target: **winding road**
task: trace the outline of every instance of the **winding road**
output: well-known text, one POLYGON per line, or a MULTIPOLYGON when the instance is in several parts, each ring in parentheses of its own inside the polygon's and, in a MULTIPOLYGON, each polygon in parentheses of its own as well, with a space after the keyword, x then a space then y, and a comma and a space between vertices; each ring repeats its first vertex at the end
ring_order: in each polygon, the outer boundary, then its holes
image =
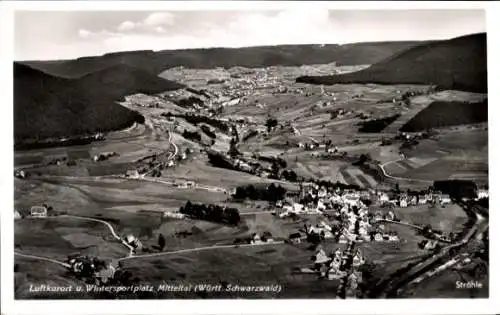
POLYGON ((116 233, 113 227, 110 223, 103 220, 85 217, 70 215, 62 215, 59 217, 66 217, 83 220, 98 222, 103 224, 107 226, 114 238, 122 243, 129 251, 129 256, 133 255, 134 250, 135 249, 131 246, 123 239, 116 233))

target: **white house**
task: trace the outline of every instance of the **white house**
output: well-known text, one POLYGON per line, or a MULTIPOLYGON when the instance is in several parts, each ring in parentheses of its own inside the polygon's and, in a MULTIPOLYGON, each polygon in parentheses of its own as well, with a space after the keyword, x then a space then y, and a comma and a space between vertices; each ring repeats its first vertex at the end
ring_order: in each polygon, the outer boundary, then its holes
POLYGON ((346 274, 346 272, 344 271, 340 271, 332 269, 331 272, 328 273, 328 279, 330 280, 339 279, 343 278, 346 274))
POLYGON ((391 241, 395 242, 399 241, 399 237, 395 234, 391 234, 390 236, 389 234, 389 241, 391 241))
POLYGON ((264 242, 261 239, 260 235, 256 233, 254 233, 250 242, 252 244, 260 244, 264 242))
POLYGON ((428 201, 427 196, 425 195, 419 195, 418 198, 418 204, 426 204, 428 201))
POLYGON ((381 193, 379 196, 379 201, 382 202, 389 202, 389 196, 385 193, 381 193))
POLYGON ((477 199, 488 198, 489 196, 488 190, 484 189, 479 189, 477 192, 477 199))
POLYGON ((125 239, 126 243, 131 244, 135 242, 136 240, 136 238, 131 234, 130 234, 126 236, 125 239))
POLYGON ((323 198, 327 197, 327 192, 326 188, 322 187, 318 192, 318 196, 319 198, 323 198))
POLYGON ((178 212, 173 212, 167 211, 163 213, 163 216, 168 218, 181 219, 185 218, 185 214, 178 212))
POLYGON ((336 272, 340 267, 341 265, 341 261, 340 256, 335 256, 333 260, 331 261, 330 266, 331 269, 336 272))
POLYGON ((352 207, 358 205, 359 199, 354 196, 348 195, 344 196, 343 195, 343 200, 344 204, 345 204, 352 207))
POLYGON ((363 240, 368 242, 372 240, 371 239, 370 235, 366 233, 367 234, 362 235, 362 238, 363 240))
POLYGON ((322 211, 326 210, 326 207, 324 203, 320 200, 319 199, 316 209, 318 211, 322 211))
POLYGON ((318 251, 315 256, 315 264, 323 264, 328 262, 329 261, 329 257, 328 257, 323 249, 322 249, 318 251))
POLYGON ((30 213, 32 217, 40 218, 44 218, 47 217, 47 208, 42 206, 32 206, 31 209, 30 213))
POLYGON ((400 198, 399 202, 399 206, 403 208, 405 208, 409 205, 408 204, 407 198, 400 198))
POLYGON ((339 258, 340 259, 342 255, 342 253, 340 249, 341 248, 337 248, 334 253, 334 256, 339 258))
POLYGON ((391 211, 390 210, 387 214, 386 218, 389 220, 392 220, 390 221, 394 220, 395 216, 393 212, 391 211))
POLYGON ((379 242, 383 241, 383 237, 382 233, 378 232, 377 232, 374 237, 374 240, 377 242, 379 242))
POLYGON ((411 205, 416 205, 418 203, 417 196, 413 195, 413 196, 409 198, 409 200, 408 204, 411 205))
POLYGON ((451 203, 451 199, 449 195, 445 194, 442 194, 440 198, 440 202, 443 206, 445 204, 449 204, 451 203))
POLYGON ((363 264, 365 261, 363 257, 361 252, 358 251, 353 258, 353 266, 356 267, 357 267, 363 264))
POLYGON ((300 213, 304 211, 305 209, 304 205, 303 205, 299 203, 293 203, 291 211, 295 213, 300 213))
POLYGON ((15 210, 14 213, 14 219, 17 220, 18 220, 22 218, 22 216, 19 211, 15 210))
POLYGON ((136 170, 127 170, 126 175, 126 177, 134 178, 138 178, 139 176, 139 172, 136 170))
POLYGON ((430 250, 434 249, 437 245, 438 244, 437 241, 428 241, 425 245, 424 249, 429 250, 430 250))

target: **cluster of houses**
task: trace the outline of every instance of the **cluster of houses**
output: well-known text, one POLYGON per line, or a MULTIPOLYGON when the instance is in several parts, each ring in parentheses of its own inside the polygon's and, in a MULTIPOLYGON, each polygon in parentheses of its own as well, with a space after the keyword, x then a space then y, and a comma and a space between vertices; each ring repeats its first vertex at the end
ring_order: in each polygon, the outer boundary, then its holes
POLYGON ((176 188, 185 189, 194 188, 196 187, 196 183, 193 181, 180 180, 176 180, 174 183, 174 185, 176 188))
POLYGON ((380 242, 398 242, 399 238, 396 233, 389 231, 388 232, 384 231, 384 226, 380 224, 375 225, 373 224, 379 220, 394 220, 395 218, 394 213, 390 211, 385 215, 376 212, 375 216, 368 212, 368 208, 364 202, 362 202, 363 198, 370 198, 366 191, 361 194, 352 192, 341 196, 337 195, 335 200, 336 204, 341 206, 340 212, 340 216, 342 224, 339 239, 339 243, 346 243, 351 241, 362 242, 367 242, 371 241, 380 242))
POLYGON ((24 170, 20 169, 15 169, 14 171, 14 175, 16 178, 23 179, 27 178, 29 175, 29 173, 24 170))
POLYGON ((268 231, 266 231, 262 233, 252 233, 250 237, 242 238, 236 238, 233 243, 234 244, 236 245, 241 244, 248 244, 257 245, 267 243, 271 243, 275 241, 272 235, 273 234, 268 231))
POLYGON ((297 145, 298 148, 302 148, 306 150, 313 150, 317 148, 325 148, 326 146, 325 144, 321 144, 311 139, 311 141, 309 142, 298 142, 297 145))
POLYGON ((271 233, 269 232, 265 232, 261 235, 257 233, 253 233, 251 238, 249 242, 251 244, 259 244, 273 242, 274 240, 271 233))
POLYGON ((163 214, 163 218, 180 219, 182 219, 186 218, 186 215, 177 211, 165 211, 163 214))
POLYGON ((429 192, 425 193, 417 192, 406 192, 396 193, 378 192, 377 195, 379 202, 383 204, 392 204, 392 205, 404 208, 410 206, 430 204, 438 204, 443 206, 451 203, 452 202, 451 198, 448 194, 444 194, 440 192, 429 192))
POLYGON ((48 217, 53 208, 52 207, 47 205, 48 204, 44 204, 40 206, 36 205, 31 207, 28 213, 28 214, 22 212, 22 211, 15 209, 14 212, 14 219, 17 220, 21 219, 26 216, 27 216, 31 218, 44 218, 48 217))
POLYGON ((112 157, 117 156, 118 156, 118 153, 114 152, 102 152, 104 153, 100 153, 93 156, 92 159, 95 162, 104 161, 112 157))
POLYGON ((281 218, 285 218, 286 217, 295 215, 316 214, 323 214, 322 210, 326 209, 322 203, 319 201, 315 208, 311 208, 306 205, 296 202, 284 201, 286 202, 278 201, 276 204, 277 207, 274 214, 281 218))
POLYGON ((107 284, 114 278, 116 270, 118 269, 118 263, 115 261, 107 261, 99 259, 95 257, 83 256, 69 256, 67 262, 69 265, 69 270, 76 275, 80 277, 84 278, 88 281, 99 285, 103 284, 107 284))
POLYGON ((347 246, 345 250, 343 251, 339 248, 329 255, 327 255, 324 249, 320 247, 313 256, 314 264, 314 270, 320 274, 320 276, 330 280, 347 280, 347 290, 355 290, 362 281, 362 275, 359 269, 366 261, 360 248, 352 253, 350 246, 347 246))
MULTIPOLYGON (((366 201, 371 199, 372 196, 369 191, 360 191, 349 189, 343 190, 339 188, 333 190, 316 184, 312 184, 303 189, 300 194, 299 201, 290 201, 288 198, 283 201, 277 201, 275 213, 279 218, 284 218, 288 216, 310 214, 324 214, 328 212, 336 217, 340 219, 341 225, 337 227, 332 227, 324 221, 322 221, 314 226, 306 224, 304 230, 308 236, 317 235, 321 239, 336 238, 339 243, 347 243, 351 241, 362 242, 374 241, 377 242, 395 242, 399 241, 398 235, 393 232, 386 232, 382 224, 375 223, 382 220, 392 221, 396 219, 394 213, 390 211, 384 215, 380 210, 374 214, 369 213, 366 201)), ((299 233, 295 233, 289 236, 291 243, 296 243, 300 242, 300 237, 299 233)))
POLYGON ((437 249, 435 248, 439 246, 439 244, 438 240, 422 240, 422 241, 418 243, 419 248, 421 249, 428 250, 432 250, 437 249))
MULTIPOLYGON (((126 176, 124 177, 137 179, 142 177, 149 173, 150 177, 160 177, 161 173, 160 169, 166 168, 170 168, 175 166, 175 162, 172 159, 165 163, 161 162, 160 163, 160 164, 153 167, 148 170, 147 167, 137 170, 139 169, 130 169, 126 171, 125 175, 126 176)), ((186 156, 184 152, 182 155, 185 160, 186 156)))
POLYGON ((484 189, 479 189, 477 190, 477 194, 476 201, 482 199, 489 198, 489 194, 488 190, 483 188, 484 189))

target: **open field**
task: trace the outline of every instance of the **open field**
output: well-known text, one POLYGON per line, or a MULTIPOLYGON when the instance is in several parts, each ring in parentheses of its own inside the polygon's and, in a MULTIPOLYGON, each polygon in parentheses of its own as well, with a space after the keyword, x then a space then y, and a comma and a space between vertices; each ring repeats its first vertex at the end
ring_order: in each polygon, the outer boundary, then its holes
POLYGON ((292 272, 294 268, 310 264, 310 252, 288 245, 270 245, 264 247, 233 249, 224 249, 187 254, 181 254, 175 257, 154 258, 150 260, 137 261, 131 260, 125 262, 125 268, 133 272, 141 278, 156 283, 167 281, 177 283, 212 283, 217 284, 223 282, 235 285, 261 285, 265 284, 282 286, 282 291, 278 293, 239 293, 229 294, 225 292, 204 294, 192 292, 188 293, 166 293, 161 297, 170 298, 191 298, 203 296, 213 298, 221 297, 244 298, 271 298, 275 297, 283 298, 295 296, 299 292, 307 297, 312 296, 322 298, 335 298, 335 288, 339 285, 337 281, 318 282, 316 275, 297 275, 292 272), (235 266, 229 269, 228 266, 235 266))
POLYGON ((40 255, 50 257, 56 259, 65 260, 69 254, 79 253, 85 255, 94 255, 109 258, 123 256, 128 252, 121 244, 113 242, 113 238, 105 226, 96 222, 84 221, 72 218, 64 217, 59 218, 37 219, 26 219, 16 223, 15 230, 15 249, 26 254, 40 255))
MULTIPOLYGON (((465 212, 457 204, 451 204, 444 207, 438 206, 421 205, 415 206, 411 206, 404 208, 397 207, 392 210, 397 217, 406 222, 410 222, 417 225, 423 225, 430 224, 432 228, 441 230, 447 232, 458 231, 462 229, 462 225, 466 222, 468 218, 465 212)), ((383 213, 386 210, 382 209, 383 213)))
POLYGON ((488 139, 487 130, 481 129, 471 129, 463 128, 456 131, 450 130, 442 131, 432 139, 421 140, 418 145, 410 150, 404 149, 405 159, 396 159, 384 166, 387 173, 395 176, 412 179, 421 180, 456 179, 470 179, 482 184, 488 183, 488 139))

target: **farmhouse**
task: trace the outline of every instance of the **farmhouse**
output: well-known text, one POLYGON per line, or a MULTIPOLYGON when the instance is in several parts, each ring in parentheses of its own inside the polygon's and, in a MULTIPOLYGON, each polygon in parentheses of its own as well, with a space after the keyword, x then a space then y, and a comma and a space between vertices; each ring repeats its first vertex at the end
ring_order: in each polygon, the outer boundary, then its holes
POLYGON ((393 242, 395 242, 399 241, 399 238, 397 234, 395 233, 389 233, 387 236, 387 240, 393 242))
POLYGON ((126 236, 125 241, 128 245, 132 246, 135 250, 141 250, 143 246, 140 240, 134 236, 130 234, 126 236))
POLYGON ((195 186, 195 182, 193 181, 176 181, 175 184, 176 187, 179 188, 187 189, 188 188, 194 188, 195 186))
POLYGON ((31 217, 39 218, 43 218, 47 217, 47 208, 42 206, 35 206, 31 207, 31 212, 30 210, 31 217))
POLYGON ((15 210, 14 213, 14 219, 17 220, 22 218, 22 217, 21 213, 17 210, 15 210))
POLYGON ((26 178, 27 175, 25 171, 23 170, 15 170, 14 172, 14 176, 18 178, 22 179, 26 178))
POLYGON ((376 242, 380 242, 384 240, 383 237, 382 233, 378 232, 374 235, 374 239, 376 242))
POLYGON ((182 219, 185 218, 185 214, 178 212, 173 212, 167 211, 163 213, 163 217, 168 218, 178 219, 182 219))
POLYGON ((477 192, 477 199, 479 199, 488 198, 489 196, 488 190, 486 189, 479 189, 477 192))
POLYGON ((401 196, 399 199, 399 206, 403 208, 409 207, 408 206, 408 200, 407 196, 401 196))
POLYGON ((289 235, 289 239, 292 244, 297 244, 301 243, 301 234, 297 232, 298 233, 293 233, 289 235))
POLYGON ((135 170, 127 170, 126 175, 126 177, 135 178, 139 178, 139 174, 138 170, 134 169, 135 170))
POLYGON ((317 265, 321 265, 326 263, 330 261, 329 257, 328 257, 323 249, 321 249, 315 254, 314 258, 314 262, 317 267, 320 267, 317 265))
POLYGON ((385 219, 391 221, 395 219, 395 214, 391 211, 390 211, 386 214, 385 219))
POLYGON ((358 249, 358 250, 353 258, 353 266, 356 267, 360 266, 360 265, 364 264, 365 260, 360 249, 358 249))
POLYGON ((384 193, 380 193, 378 197, 379 197, 379 201, 382 203, 385 202, 389 202, 389 198, 388 194, 384 193))
POLYGON ((263 235, 262 236, 257 233, 253 233, 251 237, 248 240, 250 244, 260 244, 268 242, 273 242, 272 234, 269 232, 265 232, 261 234, 263 235))
POLYGON ((440 196, 440 202, 443 206, 445 204, 449 204, 451 203, 451 199, 449 195, 448 194, 444 194, 440 196))

